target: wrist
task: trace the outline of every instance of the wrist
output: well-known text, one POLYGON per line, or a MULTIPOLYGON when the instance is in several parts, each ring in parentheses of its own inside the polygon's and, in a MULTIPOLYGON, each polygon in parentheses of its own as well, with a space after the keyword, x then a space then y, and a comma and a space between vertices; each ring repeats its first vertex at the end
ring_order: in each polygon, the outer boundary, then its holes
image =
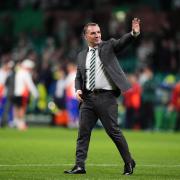
POLYGON ((132 29, 131 34, 134 38, 135 37, 139 36, 140 32, 138 32, 140 31, 136 32, 133 30, 132 29))

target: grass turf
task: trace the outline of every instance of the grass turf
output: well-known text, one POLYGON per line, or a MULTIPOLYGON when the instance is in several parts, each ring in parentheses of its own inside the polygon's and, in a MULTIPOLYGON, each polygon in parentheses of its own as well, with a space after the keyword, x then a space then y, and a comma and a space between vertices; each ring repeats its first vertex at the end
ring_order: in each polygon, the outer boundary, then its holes
POLYGON ((63 174, 63 171, 72 167, 74 162, 77 130, 71 130, 60 128, 30 128, 25 132, 20 132, 14 129, 4 128, 6 129, 0 129, 0 180, 15 180, 27 179, 34 180, 59 180, 63 179, 70 180, 92 180, 139 179, 164 179, 180 179, 180 133, 160 132, 132 132, 124 131, 124 134, 128 141, 131 152, 137 163, 134 174, 129 177, 122 175, 123 167, 123 163, 115 146, 105 133, 104 130, 94 130, 92 134, 86 168, 88 174, 84 175, 69 175, 63 174))

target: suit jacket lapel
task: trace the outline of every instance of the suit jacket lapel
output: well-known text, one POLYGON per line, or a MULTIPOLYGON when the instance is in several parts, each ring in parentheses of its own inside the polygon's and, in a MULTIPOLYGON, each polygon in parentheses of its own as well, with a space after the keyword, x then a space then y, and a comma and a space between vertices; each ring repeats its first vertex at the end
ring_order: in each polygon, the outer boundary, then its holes
POLYGON ((82 57, 81 61, 82 63, 82 67, 85 73, 86 65, 86 60, 88 49, 87 47, 82 53, 81 59, 82 57))
POLYGON ((100 59, 101 57, 101 50, 103 43, 102 41, 98 47, 98 52, 100 59))

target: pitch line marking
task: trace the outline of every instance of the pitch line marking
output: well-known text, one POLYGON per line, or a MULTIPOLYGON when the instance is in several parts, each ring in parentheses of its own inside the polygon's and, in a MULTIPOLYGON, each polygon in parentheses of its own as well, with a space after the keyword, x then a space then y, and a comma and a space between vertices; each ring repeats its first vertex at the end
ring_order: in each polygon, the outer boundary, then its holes
MULTIPOLYGON (((74 166, 74 164, 0 164, 0 167, 54 167, 58 166, 56 167, 61 166, 74 166)), ((168 168, 180 167, 180 164, 172 165, 168 165, 152 164, 139 164, 136 166, 143 167, 153 167, 157 168, 157 167, 161 168, 170 167, 168 168)), ((117 167, 121 165, 117 164, 96 164, 90 163, 85 166, 88 166, 93 167, 91 166, 100 167, 117 167)))

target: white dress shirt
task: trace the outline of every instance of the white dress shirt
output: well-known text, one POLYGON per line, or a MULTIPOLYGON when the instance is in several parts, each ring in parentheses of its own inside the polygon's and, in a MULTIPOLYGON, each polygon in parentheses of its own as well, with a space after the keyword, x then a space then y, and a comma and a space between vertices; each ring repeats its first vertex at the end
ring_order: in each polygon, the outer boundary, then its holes
MULTIPOLYGON (((115 85, 114 84, 106 72, 103 65, 101 61, 98 53, 98 49, 96 47, 95 54, 96 52, 96 56, 95 73, 95 89, 98 89, 111 90, 115 89, 115 85)), ((91 51, 92 47, 89 47, 89 50, 87 54, 86 61, 86 89, 89 90, 89 80, 90 66, 90 62, 93 51, 91 51)))

